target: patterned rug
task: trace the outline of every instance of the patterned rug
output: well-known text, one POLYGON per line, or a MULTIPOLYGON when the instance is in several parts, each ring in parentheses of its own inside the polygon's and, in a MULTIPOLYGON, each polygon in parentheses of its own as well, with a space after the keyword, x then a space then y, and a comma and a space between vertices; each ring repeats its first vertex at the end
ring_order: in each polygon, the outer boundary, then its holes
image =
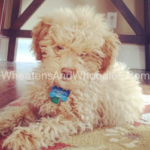
MULTIPOLYGON (((150 150, 150 96, 143 95, 143 98, 145 102, 145 109, 142 116, 141 116, 140 120, 133 125, 128 125, 120 127, 104 128, 98 128, 91 132, 87 132, 82 134, 70 137, 67 141, 63 141, 62 143, 58 143, 56 144, 52 147, 48 147, 48 149, 40 149, 43 150, 150 150)), ((16 101, 9 105, 13 106, 16 105, 20 106, 23 102, 20 98, 20 100, 16 101)), ((4 138, 2 136, 0 140, 1 145, 4 138)), ((1 147, 0 150, 2 150, 1 147)))

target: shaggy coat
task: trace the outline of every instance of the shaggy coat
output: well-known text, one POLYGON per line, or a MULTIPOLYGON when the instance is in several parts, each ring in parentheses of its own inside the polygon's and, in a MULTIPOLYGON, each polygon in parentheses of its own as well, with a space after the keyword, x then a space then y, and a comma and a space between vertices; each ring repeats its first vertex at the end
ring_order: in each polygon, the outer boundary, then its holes
POLYGON ((52 145, 65 139, 66 137, 86 131, 92 130, 96 127, 111 126, 116 126, 131 123, 138 119, 144 107, 144 104, 141 96, 142 94, 138 81, 136 81, 133 75, 126 69, 125 65, 116 62, 116 58, 118 51, 118 47, 120 43, 116 34, 111 31, 107 26, 106 21, 102 14, 95 14, 94 9, 87 7, 78 7, 73 10, 67 8, 57 10, 48 16, 41 17, 41 21, 35 26, 32 33, 33 37, 32 48, 36 57, 36 59, 41 61, 40 65, 34 70, 35 74, 38 74, 41 78, 37 80, 34 79, 31 83, 27 85, 23 97, 27 102, 20 107, 6 107, 0 111, 0 135, 9 135, 2 145, 9 150, 35 150, 52 145), (67 101, 56 104, 51 101, 49 94, 53 86, 57 86, 70 91, 67 101), (62 76, 59 78, 55 76, 56 71, 58 75, 62 74, 62 70, 64 68, 72 71, 71 78, 65 78, 62 76))

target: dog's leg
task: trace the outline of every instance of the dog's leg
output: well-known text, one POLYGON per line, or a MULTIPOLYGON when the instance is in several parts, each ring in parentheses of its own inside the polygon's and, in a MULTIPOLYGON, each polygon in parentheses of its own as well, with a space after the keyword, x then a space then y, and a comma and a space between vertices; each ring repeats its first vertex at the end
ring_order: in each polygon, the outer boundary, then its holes
POLYGON ((32 107, 28 105, 24 105, 22 106, 12 106, 14 107, 9 106, 5 108, 0 111, 0 135, 7 135, 11 133, 14 127, 19 126, 26 126, 31 122, 32 122, 36 120, 36 116, 34 112, 32 107))
POLYGON ((16 127, 13 133, 4 141, 3 146, 4 147, 5 147, 9 150, 25 150, 29 149, 31 150, 40 149, 41 147, 48 148, 46 147, 51 146, 55 143, 59 142, 63 140, 67 137, 74 134, 78 133, 80 130, 80 132, 93 129, 93 127, 91 123, 87 122, 85 123, 76 119, 71 118, 65 118, 61 116, 59 116, 55 118, 48 118, 50 117, 44 118, 43 117, 39 123, 30 124, 29 127, 16 127))

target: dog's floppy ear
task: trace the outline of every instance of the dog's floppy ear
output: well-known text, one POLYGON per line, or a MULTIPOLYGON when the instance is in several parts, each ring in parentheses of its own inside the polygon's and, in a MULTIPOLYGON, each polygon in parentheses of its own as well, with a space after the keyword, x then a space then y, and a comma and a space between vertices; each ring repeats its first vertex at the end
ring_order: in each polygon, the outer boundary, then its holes
POLYGON ((101 49, 102 53, 103 51, 104 57, 101 58, 102 62, 101 63, 101 67, 99 71, 102 74, 107 71, 108 68, 115 63, 116 58, 118 51, 118 46, 120 42, 119 41, 117 34, 113 33, 114 32, 109 32, 104 38, 105 41, 101 49))
POLYGON ((41 60, 42 58, 41 50, 40 47, 39 43, 44 37, 48 32, 48 31, 50 27, 50 25, 48 24, 46 24, 42 21, 40 22, 33 28, 32 33, 32 40, 33 38, 32 43, 32 50, 33 50, 37 60, 41 60))

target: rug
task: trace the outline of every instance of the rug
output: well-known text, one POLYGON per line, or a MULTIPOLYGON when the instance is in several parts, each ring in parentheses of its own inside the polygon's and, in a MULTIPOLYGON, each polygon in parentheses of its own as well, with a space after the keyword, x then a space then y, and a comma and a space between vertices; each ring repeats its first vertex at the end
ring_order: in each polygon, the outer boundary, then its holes
MULTIPOLYGON (((145 109, 139 121, 135 122, 134 125, 128 125, 119 127, 103 128, 98 128, 91 132, 86 132, 82 134, 73 136, 69 138, 65 141, 62 141, 62 143, 58 143, 51 147, 50 146, 46 149, 44 148, 40 150, 150 150, 150 96, 146 95, 142 95, 145 102, 145 109)), ((18 100, 8 105, 15 106, 20 106, 23 102, 22 98, 18 100)), ((4 141, 4 137, 1 137, 0 140, 1 146, 3 139, 4 141)), ((2 150, 1 147, 0 150, 2 150)))

